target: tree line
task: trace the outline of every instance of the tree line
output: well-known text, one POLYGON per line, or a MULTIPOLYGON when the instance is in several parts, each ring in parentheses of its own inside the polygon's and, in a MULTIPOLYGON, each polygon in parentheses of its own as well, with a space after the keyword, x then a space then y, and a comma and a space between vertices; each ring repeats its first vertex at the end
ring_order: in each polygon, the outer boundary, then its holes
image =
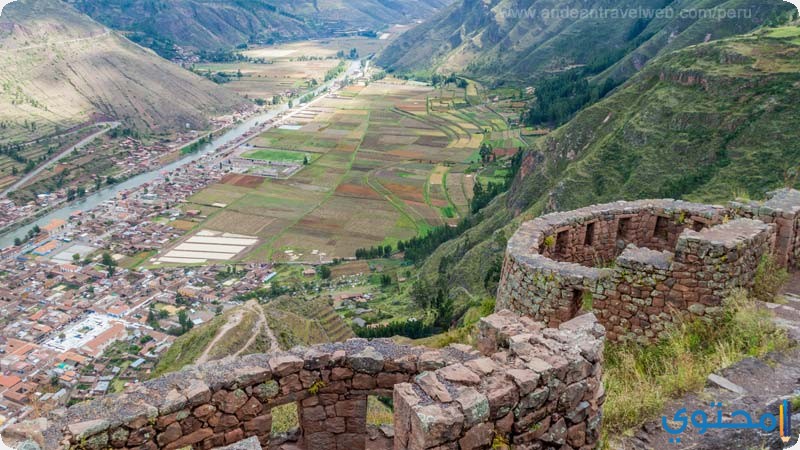
POLYGON ((482 183, 477 180, 473 189, 474 194, 470 204, 471 214, 465 217, 454 227, 444 225, 435 227, 423 236, 414 237, 406 241, 399 241, 397 250, 405 252, 405 260, 414 263, 422 262, 443 243, 459 236, 469 229, 478 224, 483 219, 480 210, 490 203, 496 196, 508 190, 521 166, 523 153, 521 148, 517 153, 512 157, 510 167, 506 179, 503 183, 490 182, 484 187, 482 183))
POLYGON ((395 336, 402 336, 414 339, 424 338, 435 334, 436 328, 421 321, 417 320, 407 320, 405 321, 397 321, 372 327, 358 327, 354 330, 356 335, 361 338, 373 339, 376 338, 383 338, 395 336))
POLYGON ((523 115, 522 119, 525 124, 533 126, 540 125, 558 126, 571 119, 573 115, 579 111, 603 98, 624 81, 608 77, 601 83, 590 82, 589 78, 602 72, 621 60, 626 55, 650 38, 652 34, 644 32, 650 22, 642 19, 633 24, 629 30, 626 37, 628 44, 624 48, 602 51, 585 65, 543 79, 535 84, 536 101, 523 115))

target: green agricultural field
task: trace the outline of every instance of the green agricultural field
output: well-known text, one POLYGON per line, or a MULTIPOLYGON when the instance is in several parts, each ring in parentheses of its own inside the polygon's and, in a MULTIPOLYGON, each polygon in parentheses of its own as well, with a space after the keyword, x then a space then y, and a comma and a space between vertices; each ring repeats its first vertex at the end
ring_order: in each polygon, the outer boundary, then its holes
POLYGON ((235 232, 259 237, 262 243, 243 258, 247 261, 314 262, 353 256, 357 249, 379 245, 395 245, 399 241, 423 234, 435 226, 455 223, 468 212, 474 176, 465 173, 469 166, 463 162, 476 153, 488 130, 503 138, 503 130, 493 124, 497 116, 488 109, 459 105, 459 111, 452 106, 457 98, 464 99, 464 90, 440 90, 392 79, 363 86, 351 86, 296 114, 292 120, 296 129, 272 129, 252 138, 249 144, 255 147, 242 156, 268 161, 301 162, 307 156, 311 162, 287 180, 266 179, 254 188, 215 183, 188 200, 194 205, 225 204, 225 209, 212 211, 197 228, 235 232), (438 106, 434 112, 428 109, 431 98, 438 106))
POLYGON ((306 159, 310 162, 314 157, 314 155, 295 152, 271 149, 259 149, 244 153, 242 157, 259 160, 278 162, 299 163, 303 163, 306 159))

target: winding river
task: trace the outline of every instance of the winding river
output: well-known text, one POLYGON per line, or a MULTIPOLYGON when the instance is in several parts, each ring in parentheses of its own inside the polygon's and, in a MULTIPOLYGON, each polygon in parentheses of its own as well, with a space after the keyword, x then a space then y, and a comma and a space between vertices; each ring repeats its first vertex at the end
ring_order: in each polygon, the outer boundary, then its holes
MULTIPOLYGON (((43 226, 49 223, 54 219, 68 219, 75 211, 89 211, 104 202, 115 198, 119 192, 135 189, 142 185, 163 177, 163 174, 190 162, 199 160, 241 137, 257 125, 274 118, 281 113, 288 110, 288 104, 282 104, 276 108, 254 116, 232 128, 202 147, 196 152, 187 155, 174 162, 151 171, 134 176, 121 183, 94 192, 77 202, 72 203, 54 210, 32 222, 16 230, 0 235, 0 249, 13 245, 15 237, 23 238, 29 229, 36 225, 43 226)), ((350 65, 345 75, 350 75, 359 70, 361 66, 360 62, 356 61, 350 65)), ((332 80, 313 91, 314 96, 320 96, 325 89, 334 85, 332 80)))

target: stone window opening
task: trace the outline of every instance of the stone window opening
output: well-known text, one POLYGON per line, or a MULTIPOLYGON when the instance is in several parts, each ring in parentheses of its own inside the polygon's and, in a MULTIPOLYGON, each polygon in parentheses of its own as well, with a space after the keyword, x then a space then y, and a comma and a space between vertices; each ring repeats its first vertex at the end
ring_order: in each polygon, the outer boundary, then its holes
POLYGON ((700 221, 695 220, 693 224, 692 228, 694 231, 699 232, 706 228, 706 224, 700 221))
POLYGON ((558 233, 557 234, 555 246, 555 253, 562 255, 566 255, 568 251, 569 247, 569 230, 565 230, 558 233))
POLYGON ((628 240, 630 239, 631 219, 629 218, 621 218, 618 220, 617 235, 617 239, 628 240))
POLYGON ((292 402, 273 407, 270 412, 272 421, 271 425, 270 442, 275 443, 296 442, 301 434, 299 414, 299 408, 297 402, 292 402))
POLYGON ((595 227, 595 222, 592 222, 588 224, 587 223, 585 232, 584 245, 586 246, 590 246, 594 245, 595 227))
POLYGON ((580 315, 583 310, 584 296, 584 291, 581 289, 572 289, 572 297, 570 305, 570 318, 567 320, 570 320, 580 315))
POLYGON ((367 400, 366 425, 367 423, 366 448, 391 448, 394 432, 394 411, 393 398, 390 396, 376 395, 369 395, 367 400), (374 440, 374 444, 369 442, 374 440))
POLYGON ((657 216, 656 222, 654 230, 653 237, 660 240, 667 241, 669 237, 669 218, 661 216, 657 216))

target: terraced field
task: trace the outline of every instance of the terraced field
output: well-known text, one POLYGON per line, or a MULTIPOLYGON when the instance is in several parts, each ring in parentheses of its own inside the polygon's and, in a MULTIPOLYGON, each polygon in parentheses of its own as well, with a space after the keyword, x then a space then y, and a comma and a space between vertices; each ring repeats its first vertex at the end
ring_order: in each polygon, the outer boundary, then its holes
POLYGON ((185 208, 209 211, 198 228, 259 236, 263 243, 243 258, 249 261, 284 261, 317 262, 354 255, 357 248, 391 244, 424 233, 433 226, 456 222, 467 213, 474 180, 467 172, 488 132, 503 135, 502 121, 490 110, 453 100, 466 97, 464 90, 440 89, 390 79, 365 86, 352 86, 323 99, 293 118, 293 123, 270 130, 250 140, 244 156, 263 157, 288 155, 308 155, 309 164, 289 179, 239 182, 232 180, 213 185, 190 198, 185 208))
POLYGON ((319 298, 312 300, 293 297, 284 297, 264 305, 264 309, 269 326, 274 332, 281 347, 287 349, 297 345, 307 345, 319 343, 343 341, 355 336, 352 330, 341 318, 324 299, 319 298))

